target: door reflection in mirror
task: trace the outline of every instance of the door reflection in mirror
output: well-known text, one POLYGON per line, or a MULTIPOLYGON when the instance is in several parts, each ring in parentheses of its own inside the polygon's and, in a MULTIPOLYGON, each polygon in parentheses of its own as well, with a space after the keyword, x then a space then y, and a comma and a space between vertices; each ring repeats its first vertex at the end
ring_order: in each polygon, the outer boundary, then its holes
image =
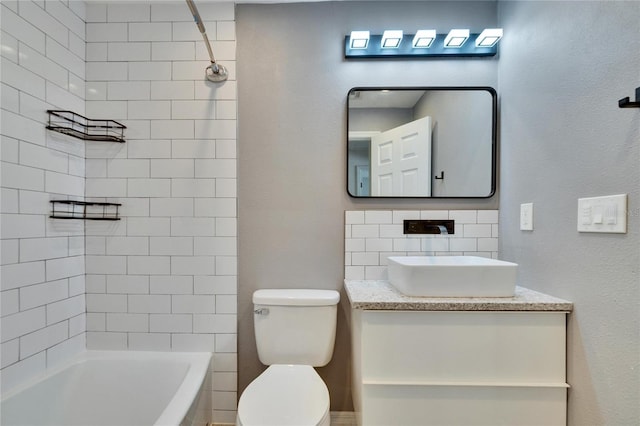
POLYGON ((496 118, 496 93, 491 87, 446 87, 440 88, 354 88, 348 94, 348 193, 355 197, 489 197, 495 192, 496 118), (363 178, 367 173, 363 170, 368 170, 368 179, 363 178))

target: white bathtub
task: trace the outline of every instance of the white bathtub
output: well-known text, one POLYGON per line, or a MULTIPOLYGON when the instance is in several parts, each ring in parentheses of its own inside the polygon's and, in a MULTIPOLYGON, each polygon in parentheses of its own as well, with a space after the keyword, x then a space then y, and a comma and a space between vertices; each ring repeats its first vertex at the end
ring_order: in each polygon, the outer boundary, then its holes
POLYGON ((207 398, 201 398, 211 356, 209 353, 145 352, 123 351, 87 351, 59 367, 21 386, 2 396, 0 422, 3 426, 16 425, 69 425, 121 426, 164 425, 191 425, 198 402, 207 398))

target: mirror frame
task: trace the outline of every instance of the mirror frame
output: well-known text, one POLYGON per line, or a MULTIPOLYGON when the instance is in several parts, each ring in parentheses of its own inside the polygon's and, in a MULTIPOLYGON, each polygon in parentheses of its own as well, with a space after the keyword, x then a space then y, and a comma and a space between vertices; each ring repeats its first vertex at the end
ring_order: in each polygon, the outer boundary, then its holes
POLYGON ((347 94, 347 98, 346 107, 347 111, 346 130, 346 146, 347 150, 346 161, 346 189, 347 193, 351 198, 360 199, 488 199, 495 195, 497 187, 497 119, 498 107, 497 92, 493 87, 487 86, 397 86, 375 87, 362 87, 358 86, 350 89, 347 94), (491 153, 491 190, 489 194, 485 196, 405 196, 359 196, 351 194, 349 187, 349 94, 354 91, 375 91, 378 90, 406 90, 461 91, 488 91, 492 98, 492 130, 491 153))

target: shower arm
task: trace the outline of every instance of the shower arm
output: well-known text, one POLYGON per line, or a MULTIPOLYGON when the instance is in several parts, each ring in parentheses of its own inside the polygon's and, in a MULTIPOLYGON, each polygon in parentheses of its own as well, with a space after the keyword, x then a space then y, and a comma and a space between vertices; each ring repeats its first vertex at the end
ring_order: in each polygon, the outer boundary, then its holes
POLYGON ((204 41, 210 58, 211 66, 210 66, 212 73, 216 75, 214 80, 208 75, 206 77, 213 81, 221 81, 221 79, 226 79, 227 70, 224 67, 216 63, 212 49, 208 38, 206 34, 206 30, 203 23, 198 10, 193 0, 186 0, 188 6, 190 10, 194 20, 202 36, 204 41), (220 77, 224 74, 224 78, 220 77))

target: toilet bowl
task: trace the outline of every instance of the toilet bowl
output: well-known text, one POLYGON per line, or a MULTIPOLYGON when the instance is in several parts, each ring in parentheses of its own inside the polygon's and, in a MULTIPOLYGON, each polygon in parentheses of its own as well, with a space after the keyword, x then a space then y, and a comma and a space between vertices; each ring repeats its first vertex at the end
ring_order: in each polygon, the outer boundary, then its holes
POLYGON ((254 315, 254 329, 259 360, 269 367, 248 385, 239 399, 236 421, 237 426, 330 426, 330 399, 327 387, 314 368, 327 365, 332 357, 335 339, 337 315, 337 307, 340 297, 338 291, 311 289, 261 289, 253 293, 254 315))
POLYGON ((238 406, 236 426, 330 426, 330 402, 328 389, 313 367, 305 365, 271 365, 246 388, 242 394, 238 406))

